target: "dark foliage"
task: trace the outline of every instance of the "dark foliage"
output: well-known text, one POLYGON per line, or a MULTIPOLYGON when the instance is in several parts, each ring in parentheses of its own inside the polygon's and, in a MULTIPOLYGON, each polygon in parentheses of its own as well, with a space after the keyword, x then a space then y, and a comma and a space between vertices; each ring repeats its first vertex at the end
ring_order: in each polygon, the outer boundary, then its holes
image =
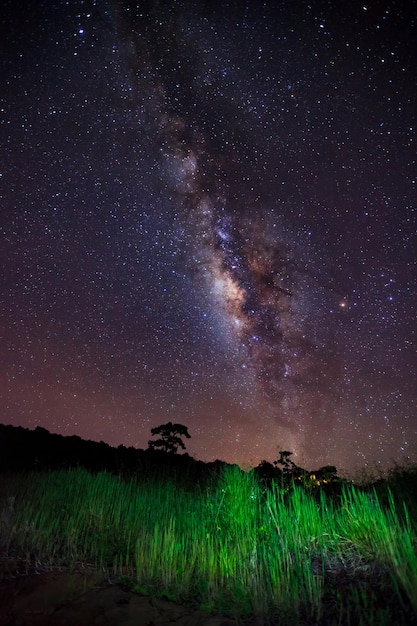
MULTIPOLYGON (((64 436, 52 433, 41 427, 31 430, 20 427, 0 424, 0 472, 15 472, 83 467, 92 472, 106 471, 126 477, 134 476, 145 480, 149 479, 176 480, 184 486, 205 488, 214 476, 219 476, 227 463, 219 460, 207 463, 195 459, 186 453, 175 454, 159 449, 138 449, 121 445, 115 448, 103 442, 84 440, 77 436, 64 436)), ((325 466, 315 471, 308 471, 298 467, 290 458, 291 452, 282 451, 278 460, 273 463, 264 460, 252 470, 265 490, 270 488, 273 482, 286 489, 294 484, 307 489, 313 495, 319 495, 322 490, 331 498, 339 498, 346 481, 337 476, 337 469, 333 466, 325 466)), ((395 467, 385 480, 380 479, 371 484, 356 486, 366 491, 375 489, 381 502, 388 504, 390 495, 389 488, 393 492, 400 511, 403 502, 407 503, 410 513, 417 514, 417 466, 405 467, 395 467)), ((152 430, 152 434, 158 434, 159 426, 152 430)), ((180 426, 172 423, 173 427, 180 426)))
POLYGON ((57 469, 68 469, 76 467, 83 467, 92 472, 106 471, 127 477, 134 476, 149 478, 173 479, 192 485, 204 485, 214 472, 219 473, 221 468, 229 464, 219 460, 208 463, 196 460, 187 454, 172 454, 159 450, 143 450, 121 445, 115 448, 103 442, 84 440, 77 436, 64 436, 52 433, 41 427, 31 430, 20 427, 0 424, 0 472, 13 471, 25 471, 57 469))
POLYGON ((150 450, 161 450, 164 452, 175 454, 180 446, 185 451, 185 445, 181 438, 182 437, 190 438, 191 437, 186 426, 176 423, 169 422, 167 423, 151 429, 152 435, 160 435, 160 438, 155 440, 149 440, 148 445, 150 450))

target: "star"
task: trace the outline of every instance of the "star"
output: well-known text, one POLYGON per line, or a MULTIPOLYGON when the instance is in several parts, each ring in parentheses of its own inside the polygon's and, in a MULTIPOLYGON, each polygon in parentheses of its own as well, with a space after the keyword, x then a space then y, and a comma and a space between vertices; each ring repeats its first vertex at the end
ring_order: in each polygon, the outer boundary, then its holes
POLYGON ((365 464, 399 462, 415 448, 415 300, 416 268, 412 234, 415 230, 415 110, 410 86, 414 84, 416 25, 413 12, 395 0, 389 10, 366 6, 321 9, 303 0, 288 7, 269 1, 253 7, 242 3, 192 4, 150 2, 139 9, 134 3, 114 1, 109 7, 56 3, 23 10, 19 3, 8 3, 5 15, 8 25, 1 42, 2 78, 0 140, 4 155, 0 180, 2 257, 0 389, 3 422, 126 445, 146 446, 151 428, 165 422, 185 423, 191 432, 190 453, 206 460, 219 458, 244 464, 274 459, 280 443, 307 466, 334 465, 347 471, 365 464))

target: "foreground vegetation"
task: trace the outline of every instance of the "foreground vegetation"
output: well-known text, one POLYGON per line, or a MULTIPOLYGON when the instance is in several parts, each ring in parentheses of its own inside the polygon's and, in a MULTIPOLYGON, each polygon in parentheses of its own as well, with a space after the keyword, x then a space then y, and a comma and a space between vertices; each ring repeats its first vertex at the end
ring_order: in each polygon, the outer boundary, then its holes
POLYGON ((365 492, 351 485, 344 485, 337 496, 327 497, 322 489, 308 490, 295 484, 284 487, 274 482, 264 490, 253 473, 228 466, 205 487, 188 488, 174 481, 125 479, 103 472, 94 475, 83 469, 3 475, 0 487, 1 524, 0 547, 3 559, 23 559, 29 562, 73 566, 81 564, 103 568, 116 580, 139 593, 164 597, 209 611, 230 615, 250 623, 293 624, 412 625, 417 613, 417 587, 416 524, 404 503, 398 502, 388 489, 379 498, 375 491, 365 492))

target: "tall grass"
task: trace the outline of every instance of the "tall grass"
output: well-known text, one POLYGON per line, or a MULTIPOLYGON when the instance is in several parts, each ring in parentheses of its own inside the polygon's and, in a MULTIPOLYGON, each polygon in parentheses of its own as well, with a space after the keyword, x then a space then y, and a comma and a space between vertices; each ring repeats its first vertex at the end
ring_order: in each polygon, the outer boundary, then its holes
POLYGON ((392 492, 388 491, 388 507, 382 507, 374 491, 369 494, 352 489, 343 491, 343 506, 337 521, 340 532, 358 553, 364 556, 368 561, 377 563, 389 573, 391 580, 401 599, 404 593, 417 615, 417 551, 416 532, 412 526, 406 506, 403 502, 403 513, 402 517, 406 520, 400 522, 392 492))
POLYGON ((70 566, 81 563, 103 568, 113 576, 128 578, 137 591, 190 603, 209 611, 226 613, 240 618, 253 616, 265 623, 285 624, 290 620, 295 623, 374 624, 409 624, 413 612, 417 613, 417 575, 416 532, 406 509, 398 511, 391 493, 388 507, 382 507, 375 493, 366 494, 352 487, 346 487, 339 502, 321 495, 317 498, 297 486, 285 491, 276 485, 264 493, 253 475, 229 466, 206 489, 190 491, 172 482, 125 480, 106 473, 92 475, 82 469, 10 476, 0 484, 0 547, 3 557, 70 566), (387 606, 381 608, 381 598, 389 599, 387 606))

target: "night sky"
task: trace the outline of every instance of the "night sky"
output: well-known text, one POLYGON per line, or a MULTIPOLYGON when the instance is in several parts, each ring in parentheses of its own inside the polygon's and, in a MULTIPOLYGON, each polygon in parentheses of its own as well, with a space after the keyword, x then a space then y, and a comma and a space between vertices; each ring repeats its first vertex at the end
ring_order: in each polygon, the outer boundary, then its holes
POLYGON ((221 459, 247 466, 278 458, 277 449, 293 450, 295 462, 310 470, 329 463, 350 470, 414 458, 417 452, 416 265, 416 127, 417 7, 415 2, 252 1, 154 0, 46 0, 26 3, 9 0, 2 4, 0 108, 0 239, 1 277, 0 422, 124 445, 146 448, 151 428, 171 420, 188 426, 187 452, 201 460, 221 459))

